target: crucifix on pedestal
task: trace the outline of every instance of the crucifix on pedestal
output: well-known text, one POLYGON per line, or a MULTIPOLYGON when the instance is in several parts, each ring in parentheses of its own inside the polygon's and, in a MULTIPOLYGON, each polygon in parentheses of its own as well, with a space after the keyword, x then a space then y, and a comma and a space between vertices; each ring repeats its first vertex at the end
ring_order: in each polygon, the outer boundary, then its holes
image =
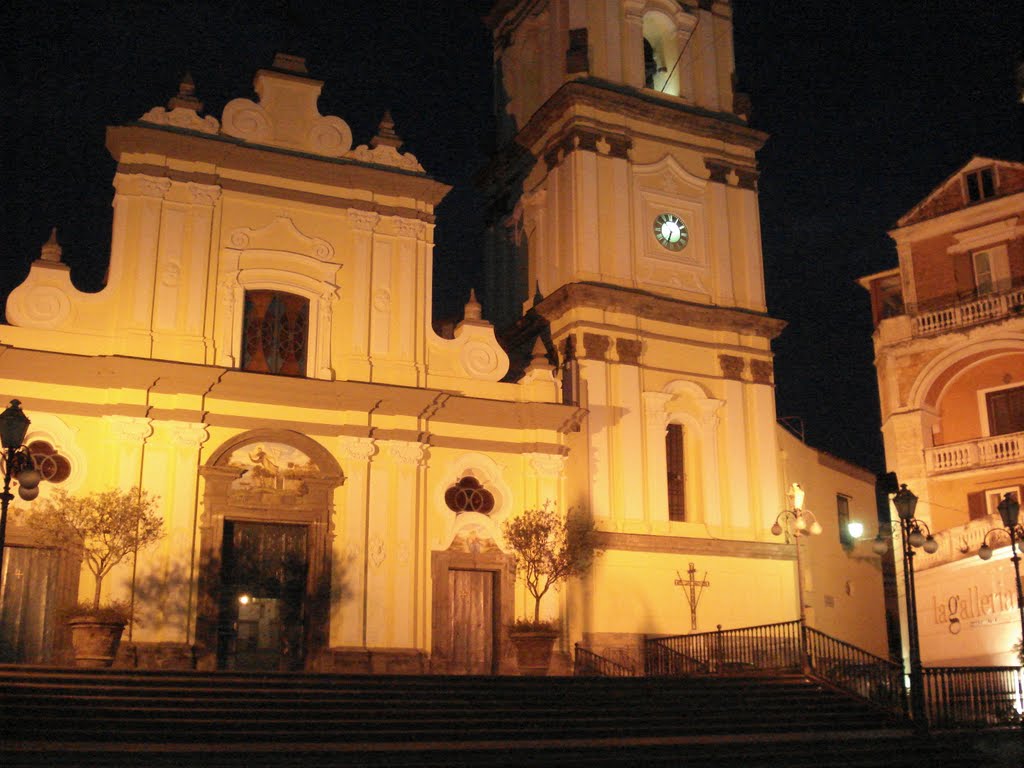
POLYGON ((704 575, 700 581, 696 580, 696 566, 691 562, 688 569, 688 579, 684 580, 677 570, 677 578, 674 583, 677 586, 684 587, 690 607, 691 615, 691 630, 697 630, 697 607, 704 588, 709 587, 710 583, 706 580, 707 574, 706 570, 704 575))

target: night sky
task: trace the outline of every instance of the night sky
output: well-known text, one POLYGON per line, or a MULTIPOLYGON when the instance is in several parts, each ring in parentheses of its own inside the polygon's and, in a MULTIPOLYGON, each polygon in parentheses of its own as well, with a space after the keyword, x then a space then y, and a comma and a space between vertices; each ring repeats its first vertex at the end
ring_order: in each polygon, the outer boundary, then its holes
MULTIPOLYGON (((1021 108, 1015 101, 1014 68, 1020 57, 1021 13, 1017 0, 824 3, 819 0, 734 0, 738 84, 753 100, 752 125, 773 135, 760 156, 760 199, 769 311, 790 324, 775 345, 778 415, 802 419, 808 443, 876 471, 883 468, 868 300, 855 278, 895 266, 895 252, 886 233, 902 215, 975 154, 1021 160, 1021 108)), ((113 163, 104 147, 104 126, 135 120, 151 107, 165 105, 184 72, 191 71, 207 113, 218 117, 227 99, 252 96, 251 77, 279 51, 305 56, 312 75, 326 81, 319 109, 348 121, 356 144, 368 143, 384 110, 391 109, 399 133, 430 174, 456 187, 436 213, 435 315, 457 315, 479 273, 481 210, 471 181, 493 148, 490 37, 480 20, 491 2, 426 2, 387 0, 324 3, 240 2, 47 3, 14 1, 0 11, 6 46, 5 128, 0 289, 5 295, 24 275, 55 224, 76 284, 85 291, 99 289, 109 256, 113 163)))

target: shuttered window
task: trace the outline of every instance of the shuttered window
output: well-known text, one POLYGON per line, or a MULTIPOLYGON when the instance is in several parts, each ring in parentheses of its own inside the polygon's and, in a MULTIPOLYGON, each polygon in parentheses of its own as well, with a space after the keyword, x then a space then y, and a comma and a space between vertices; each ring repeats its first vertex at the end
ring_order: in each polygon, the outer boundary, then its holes
POLYGON ((994 436, 1024 431, 1024 387, 1016 387, 987 393, 986 398, 990 435, 994 436))
POLYGON ((669 521, 684 521, 686 517, 685 496, 684 436, 683 425, 673 423, 668 425, 665 438, 667 479, 668 505, 669 521))

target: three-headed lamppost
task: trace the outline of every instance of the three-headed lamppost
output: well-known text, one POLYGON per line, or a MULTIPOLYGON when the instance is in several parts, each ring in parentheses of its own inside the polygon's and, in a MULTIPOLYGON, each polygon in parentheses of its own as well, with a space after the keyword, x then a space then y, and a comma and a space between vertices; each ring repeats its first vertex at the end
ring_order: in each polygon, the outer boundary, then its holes
MULTIPOLYGON (((812 512, 803 508, 805 493, 799 483, 793 482, 787 495, 791 507, 783 510, 777 517, 770 530, 773 535, 778 536, 782 534, 784 524, 788 534, 794 537, 798 586, 799 614, 801 633, 806 629, 806 603, 805 599, 800 540, 801 536, 819 535, 822 531, 822 527, 812 512)), ((805 672, 809 670, 810 662, 805 653, 802 662, 805 672)))
POLYGON ((19 496, 24 500, 29 501, 38 497, 41 478, 27 449, 23 444, 30 422, 21 409, 19 400, 11 400, 9 407, 0 416, 0 440, 3 450, 3 466, 4 478, 3 491, 0 495, 0 574, 3 574, 3 552, 6 538, 6 526, 9 504, 14 497, 10 492, 12 478, 18 481, 19 496))
MULTIPOLYGON (((907 620, 907 634, 910 662, 910 701, 911 715, 918 731, 926 730, 927 724, 925 709, 923 669, 921 659, 917 615, 914 561, 915 549, 920 548, 930 555, 938 550, 938 544, 925 523, 914 518, 918 497, 909 490, 906 484, 902 484, 892 499, 900 521, 907 620)), ((872 547, 877 554, 884 554, 888 549, 888 542, 880 531, 872 547)))
POLYGON ((1024 592, 1022 586, 1019 564, 1021 559, 1018 550, 1018 543, 1024 541, 1024 526, 1019 523, 1020 504, 1011 492, 1006 494, 996 507, 1003 522, 1004 528, 993 528, 987 533, 979 550, 979 557, 984 560, 989 560, 994 552, 988 544, 988 540, 993 534, 1002 533, 1009 537, 1011 548, 1013 568, 1016 581, 1017 601, 1020 617, 1022 633, 1022 642, 1024 642, 1024 592))

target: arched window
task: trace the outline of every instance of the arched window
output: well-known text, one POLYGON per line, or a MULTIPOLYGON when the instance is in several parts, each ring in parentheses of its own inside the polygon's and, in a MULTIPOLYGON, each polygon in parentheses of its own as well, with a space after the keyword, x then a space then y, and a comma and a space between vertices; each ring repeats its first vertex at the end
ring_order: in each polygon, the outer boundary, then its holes
POLYGON ((684 80, 688 80, 689 63, 684 56, 686 48, 696 22, 696 17, 681 10, 678 4, 659 2, 649 2, 649 9, 643 14, 641 26, 643 45, 645 87, 663 93, 675 96, 683 96, 684 80))
POLYGON ((242 369, 247 371, 297 376, 305 376, 308 345, 309 313, 309 301, 303 297, 279 291, 265 290, 246 291, 242 338, 242 369))
POLYGON ((655 78, 656 74, 667 72, 663 61, 658 61, 658 57, 652 44, 645 36, 643 40, 644 56, 645 88, 655 88, 655 78))
POLYGON ((682 425, 677 423, 669 423, 666 428, 665 445, 667 481, 668 516, 670 521, 682 522, 686 520, 686 504, 685 500, 686 482, 684 440, 684 430, 682 425))

